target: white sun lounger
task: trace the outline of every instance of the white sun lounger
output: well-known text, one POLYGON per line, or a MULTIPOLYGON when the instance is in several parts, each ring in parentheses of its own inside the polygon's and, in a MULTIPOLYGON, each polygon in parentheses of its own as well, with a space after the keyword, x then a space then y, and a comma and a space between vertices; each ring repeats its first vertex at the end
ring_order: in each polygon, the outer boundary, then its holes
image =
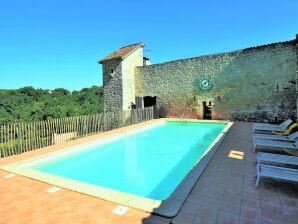
POLYGON ((298 169, 296 169, 281 167, 268 165, 258 164, 257 167, 257 178, 255 186, 258 187, 259 185, 260 179, 261 177, 277 179, 277 180, 281 180, 293 182, 298 182, 298 169))
POLYGON ((292 156, 276 154, 268 153, 263 153, 259 152, 257 156, 257 164, 268 164, 275 163, 273 164, 291 165, 297 165, 298 167, 298 157, 296 156, 292 156))
POLYGON ((285 125, 287 126, 293 122, 291 119, 288 119, 279 124, 262 123, 255 123, 254 122, 253 127, 283 127, 285 125))
POLYGON ((267 140, 261 139, 257 139, 253 141, 252 148, 253 152, 255 152, 256 148, 263 148, 274 149, 272 150, 277 149, 281 150, 285 148, 286 149, 297 149, 298 151, 298 140, 294 142, 282 141, 267 140))
POLYGON ((256 132, 273 132, 271 131, 281 132, 285 131, 287 128, 292 122, 292 120, 288 119, 288 120, 284 122, 280 125, 276 126, 261 126, 253 127, 252 130, 253 135, 256 132))
POLYGON ((253 141, 257 140, 258 139, 276 140, 279 141, 291 141, 295 142, 298 138, 298 131, 295 132, 287 136, 282 136, 270 134, 254 134, 253 137, 253 141))

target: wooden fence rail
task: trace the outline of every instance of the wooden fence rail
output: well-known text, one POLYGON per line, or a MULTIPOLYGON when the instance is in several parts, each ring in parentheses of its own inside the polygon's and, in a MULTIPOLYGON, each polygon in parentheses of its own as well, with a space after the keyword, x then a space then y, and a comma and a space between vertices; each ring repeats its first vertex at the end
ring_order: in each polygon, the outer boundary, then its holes
POLYGON ((68 117, 44 121, 25 123, 17 123, 0 125, 0 158, 18 154, 32 150, 64 142, 69 140, 76 139, 81 137, 106 131, 144 121, 154 119, 154 114, 153 107, 149 107, 142 109, 137 109, 129 111, 113 112, 88 115, 82 116, 68 117))

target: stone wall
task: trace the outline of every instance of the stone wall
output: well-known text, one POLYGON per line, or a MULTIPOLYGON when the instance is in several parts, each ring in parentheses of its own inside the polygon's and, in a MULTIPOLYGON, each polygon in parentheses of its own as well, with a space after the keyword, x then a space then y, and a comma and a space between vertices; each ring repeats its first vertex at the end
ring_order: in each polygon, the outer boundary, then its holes
POLYGON ((116 60, 107 61, 102 65, 103 71, 103 84, 104 88, 103 91, 104 107, 104 111, 106 112, 117 111, 121 111, 122 109, 122 77, 122 64, 120 58, 116 60), (113 74, 111 73, 111 69, 113 69, 113 74))
POLYGON ((297 67, 296 49, 295 40, 285 42, 255 47, 227 53, 217 54, 173 61, 165 63, 141 67, 136 68, 135 85, 136 96, 157 96, 158 107, 162 110, 165 116, 181 116, 202 118, 202 101, 211 102, 213 119, 256 120, 265 120, 276 121, 289 117, 296 118, 296 94, 295 85, 289 81, 295 80, 295 74, 297 67), (198 82, 203 75, 209 77, 213 85, 212 90, 204 91, 199 88, 198 82))
POLYGON ((131 109, 131 104, 135 102, 135 79, 134 81, 136 67, 143 65, 143 52, 141 46, 132 53, 122 60, 121 58, 117 58, 110 60, 102 62, 103 74, 103 79, 104 95, 103 93, 104 101, 104 111, 107 112, 127 110, 131 109))
POLYGON ((298 121, 298 33, 296 36, 296 76, 295 80, 296 86, 296 121, 298 121))

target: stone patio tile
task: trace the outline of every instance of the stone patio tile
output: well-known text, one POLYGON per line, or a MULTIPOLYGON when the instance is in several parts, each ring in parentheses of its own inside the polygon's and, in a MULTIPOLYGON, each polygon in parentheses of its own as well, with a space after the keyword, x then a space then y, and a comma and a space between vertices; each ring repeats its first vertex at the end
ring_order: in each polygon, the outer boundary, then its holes
POLYGON ((254 167, 251 168, 253 169, 246 169, 245 176, 247 177, 251 177, 251 178, 255 177, 256 173, 256 168, 254 167))
POLYGON ((232 170, 230 171, 230 175, 231 179, 230 179, 229 183, 238 184, 243 184, 244 182, 244 175, 238 172, 238 170, 239 168, 233 166, 232 170))
POLYGON ((210 219, 215 220, 218 215, 219 211, 219 209, 216 209, 211 206, 207 204, 199 208, 198 213, 197 211, 196 217, 200 217, 206 219, 210 219))
POLYGON ((255 198, 244 195, 242 198, 241 206, 244 206, 254 208, 260 209, 261 207, 261 203, 259 199, 255 199, 255 198))
POLYGON ((211 208, 215 210, 220 208, 220 206, 219 199, 217 199, 206 196, 202 201, 201 201, 203 205, 202 207, 206 207, 211 208))
POLYGON ((225 188, 227 182, 226 178, 225 178, 221 176, 216 176, 213 180, 215 185, 216 184, 222 184, 224 187, 225 188))
POLYGON ((191 192, 192 193, 204 194, 201 190, 204 185, 202 182, 197 182, 191 192))
POLYGON ((281 203, 279 197, 275 197, 277 196, 273 194, 273 196, 271 197, 264 197, 262 198, 261 196, 261 204, 264 203, 281 206, 281 203))
POLYGON ((262 224, 261 220, 254 219, 252 218, 244 217, 240 217, 240 224, 262 224))
POLYGON ((242 166, 241 168, 237 167, 233 167, 232 171, 230 172, 233 174, 238 174, 242 176, 244 176, 246 172, 246 171, 242 166))
POLYGON ((223 202, 231 203, 240 205, 241 203, 242 197, 240 193, 236 192, 235 191, 231 192, 226 191, 223 198, 223 202))
POLYGON ((189 202, 185 202, 182 207, 181 210, 182 211, 185 213, 193 215, 197 214, 199 209, 201 205, 197 203, 189 202))
POLYGON ((216 222, 217 217, 208 217, 210 218, 202 217, 196 217, 193 222, 193 224, 215 224, 216 222))
POLYGON ((254 191, 256 189, 255 184, 255 180, 251 186, 250 184, 246 185, 244 183, 243 187, 243 191, 254 191))
POLYGON ((280 223, 276 221, 269 221, 271 222, 262 220, 262 224, 294 224, 292 223, 286 223, 286 221, 285 221, 282 223, 280 223))
POLYGON ((262 189, 260 194, 261 200, 266 201, 268 201, 270 198, 272 202, 273 201, 279 202, 279 193, 278 195, 277 191, 272 190, 268 189, 264 190, 265 189, 262 189))
POLYGON ((207 193, 209 190, 209 188, 211 184, 210 183, 206 183, 204 186, 200 186, 199 189, 199 191, 203 194, 207 193))
POLYGON ((224 191, 220 189, 212 191, 207 191, 209 192, 205 193, 205 197, 207 197, 211 199, 219 201, 223 200, 224 196, 224 191))
POLYGON ((212 184, 213 185, 209 186, 209 188, 208 192, 224 192, 226 187, 226 181, 222 183, 220 180, 215 178, 215 179, 212 180, 212 184))
POLYGON ((193 215, 191 215, 182 211, 183 212, 179 212, 179 214, 173 219, 171 223, 174 224, 193 224, 194 219, 195 221, 195 216, 193 215))
POLYGON ((243 197, 254 199, 260 200, 260 192, 258 188, 254 188, 251 190, 243 190, 243 194, 242 197, 245 198, 243 197))
POLYGON ((262 212, 267 210, 274 211, 278 212, 282 210, 282 208, 281 204, 271 203, 273 202, 262 201, 261 199, 261 208, 262 212))
POLYGON ((193 188, 189 196, 191 196, 195 197, 199 199, 200 198, 202 198, 206 196, 206 193, 201 191, 202 190, 198 190, 201 188, 194 189, 196 188, 193 188))
POLYGON ((282 208, 282 212, 284 216, 286 221, 289 223, 298 223, 298 208, 290 206, 283 206, 282 208))
POLYGON ((201 182, 200 180, 201 183, 199 184, 203 185, 208 186, 212 180, 212 174, 204 173, 203 176, 202 174, 200 178, 201 182))
POLYGON ((270 203, 266 203, 261 201, 261 217, 263 221, 271 222, 284 223, 285 221, 284 216, 283 218, 282 207, 279 205, 270 203))
MULTIPOLYGON (((242 188, 243 182, 244 184, 244 179, 243 175, 239 175, 239 176, 235 174, 232 173, 232 175, 234 175, 231 180, 226 184, 240 185, 242 188)), ((238 173, 237 168, 233 168, 233 169, 235 172, 237 171, 238 173)))
POLYGON ((240 213, 241 204, 240 203, 236 203, 232 201, 228 201, 230 202, 222 202, 220 208, 220 210, 225 212, 226 213, 232 214, 235 215, 239 215, 240 213))
POLYGON ((240 221, 240 217, 236 215, 234 215, 227 213, 224 212, 220 212, 217 219, 216 224, 238 224, 240 221))
POLYGON ((142 221, 142 224, 169 224, 169 221, 162 220, 153 215, 147 218, 142 221))
POLYGON ((241 209, 240 216, 246 217, 254 219, 261 219, 261 210, 258 208, 254 208, 245 206, 241 206, 241 209))
POLYGON ((231 184, 229 185, 228 183, 226 190, 227 191, 232 191, 232 193, 239 195, 239 197, 242 195, 243 189, 242 185, 236 184, 231 184))
POLYGON ((290 206, 298 208, 298 198, 292 198, 280 196, 280 201, 282 206, 290 206))

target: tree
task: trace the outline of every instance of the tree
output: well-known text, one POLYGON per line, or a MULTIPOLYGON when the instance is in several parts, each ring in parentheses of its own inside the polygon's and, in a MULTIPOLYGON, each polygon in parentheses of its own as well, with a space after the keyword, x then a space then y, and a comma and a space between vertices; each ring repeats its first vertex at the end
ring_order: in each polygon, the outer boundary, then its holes
POLYGON ((40 89, 35 89, 32 87, 24 87, 17 90, 0 90, 0 123, 9 122, 38 121, 61 117, 82 115, 95 113, 99 113, 103 111, 103 88, 98 86, 91 86, 93 87, 83 89, 79 91, 75 91, 71 92, 63 88, 57 88, 52 91, 40 89))

